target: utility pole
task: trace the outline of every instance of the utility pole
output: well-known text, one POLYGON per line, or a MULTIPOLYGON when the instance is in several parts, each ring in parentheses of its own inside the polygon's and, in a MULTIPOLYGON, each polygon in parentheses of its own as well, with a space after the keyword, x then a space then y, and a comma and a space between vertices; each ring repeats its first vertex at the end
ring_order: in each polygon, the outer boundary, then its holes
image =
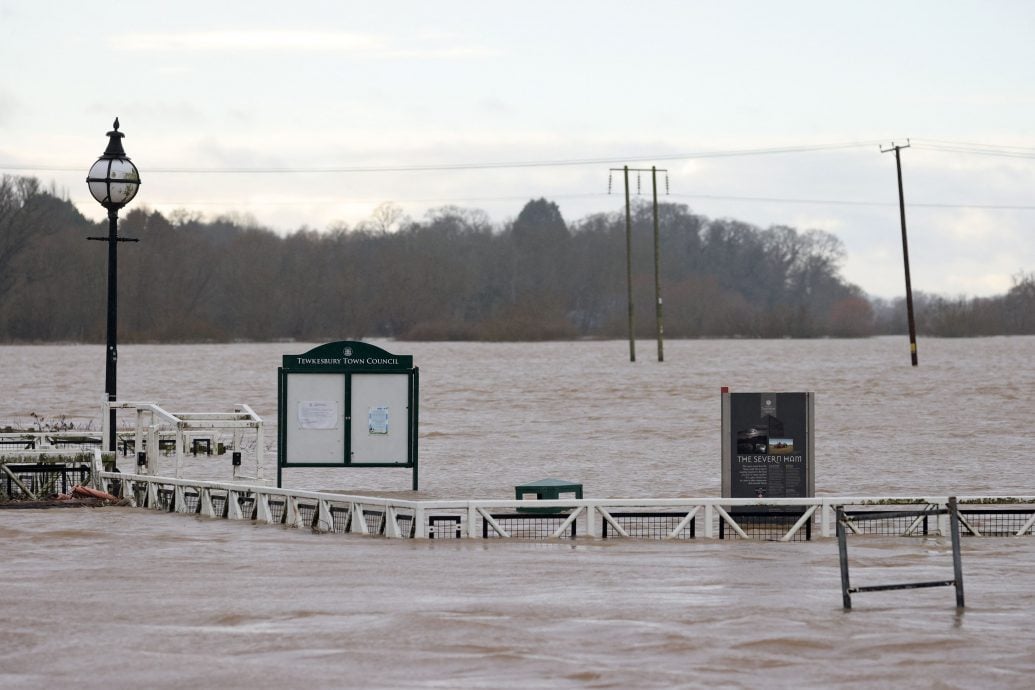
POLYGON ((905 210, 900 153, 901 148, 910 148, 910 143, 907 138, 907 144, 903 146, 892 143, 889 148, 880 148, 883 154, 894 150, 896 160, 902 242, 905 279, 907 315, 910 344, 911 363, 914 367, 918 365, 916 334, 910 272, 905 210))
POLYGON ((652 177, 653 204, 654 277, 655 287, 656 319, 657 347, 657 355, 659 363, 664 361, 663 344, 663 332, 662 301, 660 285, 659 246, 659 226, 656 169, 653 165, 651 169, 652 177))
MULTIPOLYGON (((654 165, 650 169, 622 167, 624 168, 612 168, 611 172, 622 171, 624 176, 626 209, 626 252, 630 351, 630 361, 635 361, 633 292, 632 287, 631 234, 631 212, 629 186, 629 171, 640 173, 651 172, 653 193, 653 236, 657 347, 659 363, 664 361, 663 346, 663 315, 660 282, 660 267, 659 226, 657 192, 657 172, 666 172, 666 194, 668 189, 667 169, 657 169, 654 165)), ((611 189, 609 177, 609 194, 611 189)))
MULTIPOLYGON (((626 214, 626 259, 628 318, 628 330, 630 362, 635 362, 634 309, 633 302, 632 277, 632 264, 631 255, 632 251, 631 238, 631 214, 629 180, 629 169, 627 165, 622 168, 610 168, 611 173, 618 171, 623 171, 626 214)), ((611 194, 611 176, 609 175, 608 193, 611 194)))

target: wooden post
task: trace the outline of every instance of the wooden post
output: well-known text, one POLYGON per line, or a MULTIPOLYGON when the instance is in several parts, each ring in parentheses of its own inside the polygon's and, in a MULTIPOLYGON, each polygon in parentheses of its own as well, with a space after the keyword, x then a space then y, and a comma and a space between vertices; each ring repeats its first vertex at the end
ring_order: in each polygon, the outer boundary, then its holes
POLYGON ((910 344, 910 350, 912 366, 917 366, 918 362, 915 324, 910 271, 903 187, 900 157, 900 149, 909 147, 908 141, 906 147, 895 145, 888 149, 882 149, 882 153, 894 150, 896 159, 897 178, 899 197, 901 233, 902 240, 905 281, 907 316, 910 344))
POLYGON ((657 354, 659 363, 664 361, 663 342, 663 327, 662 304, 660 281, 659 236, 659 227, 656 167, 652 166, 651 170, 652 176, 653 200, 653 232, 654 254, 654 271, 656 314, 657 354))
POLYGON ((631 208, 629 184, 629 166, 623 166, 626 209, 626 259, 627 277, 628 323, 630 361, 635 362, 634 306, 633 301, 632 274, 632 263, 631 254, 632 250, 631 229, 631 208))

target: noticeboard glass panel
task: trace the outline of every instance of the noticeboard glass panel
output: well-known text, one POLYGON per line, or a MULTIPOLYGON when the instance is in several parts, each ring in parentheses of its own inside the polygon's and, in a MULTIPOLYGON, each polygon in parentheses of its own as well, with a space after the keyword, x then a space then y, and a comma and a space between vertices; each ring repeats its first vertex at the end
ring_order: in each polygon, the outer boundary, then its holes
POLYGON ((351 425, 350 440, 350 464, 355 465, 366 463, 397 463, 404 466, 408 461, 411 426, 409 422, 410 377, 408 373, 391 374, 357 373, 351 375, 350 408, 351 425))
POLYGON ((317 373, 292 376, 286 382, 286 412, 285 416, 287 448, 287 456, 297 462, 339 464, 345 464, 346 407, 345 402, 346 374, 317 373))

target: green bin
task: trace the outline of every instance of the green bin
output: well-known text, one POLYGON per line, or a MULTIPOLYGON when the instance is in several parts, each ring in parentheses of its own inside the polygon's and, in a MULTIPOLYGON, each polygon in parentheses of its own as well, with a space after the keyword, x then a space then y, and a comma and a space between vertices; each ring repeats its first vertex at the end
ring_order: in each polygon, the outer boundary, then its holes
MULTIPOLYGON (((527 494, 535 494, 535 500, 541 500, 562 499, 561 494, 574 494, 574 496, 564 496, 563 498, 583 499, 583 485, 579 483, 552 478, 548 478, 515 486, 515 499, 524 501, 527 494)), ((519 507, 518 512, 541 513, 558 513, 565 512, 568 508, 529 508, 519 507)))

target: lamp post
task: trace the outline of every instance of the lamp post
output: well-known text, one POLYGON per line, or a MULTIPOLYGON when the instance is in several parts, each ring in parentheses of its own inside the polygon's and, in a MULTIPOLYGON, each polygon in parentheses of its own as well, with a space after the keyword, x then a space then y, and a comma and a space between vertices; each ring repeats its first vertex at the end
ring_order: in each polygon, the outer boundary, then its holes
POLYGON ((124 151, 121 140, 125 135, 118 131, 119 122, 117 117, 113 124, 113 130, 107 133, 109 140, 107 147, 101 156, 91 167, 86 180, 91 194, 108 212, 109 232, 107 237, 89 237, 88 240, 108 241, 107 322, 105 386, 106 395, 109 405, 109 413, 107 438, 109 451, 116 451, 116 436, 115 432, 116 410, 112 405, 116 400, 117 328, 117 244, 121 241, 138 241, 134 239, 118 237, 118 211, 135 197, 140 184, 139 172, 124 151))

